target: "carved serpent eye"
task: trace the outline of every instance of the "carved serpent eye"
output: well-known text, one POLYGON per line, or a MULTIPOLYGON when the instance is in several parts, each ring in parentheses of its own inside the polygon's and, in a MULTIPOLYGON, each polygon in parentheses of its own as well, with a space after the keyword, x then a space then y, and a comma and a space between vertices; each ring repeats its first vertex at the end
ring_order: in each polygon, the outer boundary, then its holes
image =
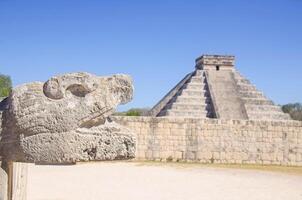
POLYGON ((43 86, 43 91, 45 95, 46 96, 52 99, 59 99, 63 98, 64 95, 60 85, 61 85, 58 79, 56 78, 52 78, 46 82, 43 86))
POLYGON ((66 90, 68 90, 74 95, 80 97, 85 97, 85 95, 91 92, 90 90, 86 88, 82 85, 78 84, 72 84, 74 85, 70 85, 66 90))
POLYGON ((80 73, 72 73, 60 76, 53 77, 46 82, 45 83, 43 87, 43 91, 46 97, 57 100, 62 99, 64 98, 66 90, 67 91, 69 91, 74 95, 78 97, 84 97, 89 93, 96 90, 98 87, 98 78, 91 74, 78 72, 80 73))

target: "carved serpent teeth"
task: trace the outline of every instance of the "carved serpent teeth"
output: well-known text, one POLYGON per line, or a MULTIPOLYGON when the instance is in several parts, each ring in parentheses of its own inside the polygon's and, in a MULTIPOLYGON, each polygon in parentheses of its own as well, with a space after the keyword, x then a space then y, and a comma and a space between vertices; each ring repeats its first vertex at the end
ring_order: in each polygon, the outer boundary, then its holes
POLYGON ((92 113, 88 116, 80 120, 80 124, 79 127, 82 128, 90 128, 94 126, 99 126, 97 125, 105 124, 107 116, 108 116, 112 113, 113 109, 107 108, 105 107, 99 111, 92 113))

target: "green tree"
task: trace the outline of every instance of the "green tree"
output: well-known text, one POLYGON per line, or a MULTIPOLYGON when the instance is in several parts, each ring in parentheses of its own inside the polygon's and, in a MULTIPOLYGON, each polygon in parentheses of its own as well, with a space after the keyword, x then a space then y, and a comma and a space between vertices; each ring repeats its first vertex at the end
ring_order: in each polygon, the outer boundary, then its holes
POLYGON ((149 112, 149 108, 132 108, 127 111, 123 112, 117 112, 113 115, 122 116, 148 116, 149 112))
POLYGON ((302 121, 302 104, 300 103, 288 103, 290 104, 283 105, 282 108, 283 112, 290 114, 291 118, 295 120, 299 120, 302 121))
POLYGON ((12 89, 12 82, 10 76, 5 75, 1 74, 0 75, 0 97, 5 97, 9 96, 10 93, 12 89))
POLYGON ((134 109, 131 109, 127 111, 125 115, 128 116, 141 116, 140 112, 138 110, 134 109))
POLYGON ((131 109, 126 112, 126 116, 147 116, 149 112, 149 108, 133 108, 131 109))

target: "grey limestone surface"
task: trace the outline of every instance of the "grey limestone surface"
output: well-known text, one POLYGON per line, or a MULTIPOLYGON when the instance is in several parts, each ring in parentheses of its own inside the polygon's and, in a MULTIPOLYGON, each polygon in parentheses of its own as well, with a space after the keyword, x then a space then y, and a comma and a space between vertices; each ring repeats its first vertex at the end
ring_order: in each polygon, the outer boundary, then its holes
POLYGON ((260 164, 294 166, 302 166, 302 122, 291 120, 276 121, 274 120, 267 121, 261 120, 240 120, 218 119, 193 118, 175 117, 122 117, 114 116, 115 120, 132 130, 135 134, 137 139, 137 146, 136 159, 141 160, 172 161, 179 161, 207 163, 248 164, 260 164))
POLYGON ((22 85, 13 89, 12 93, 5 101, 2 106, 2 126, 0 146, 0 154, 3 159, 12 161, 29 162, 49 164, 72 163, 79 161, 102 160, 125 159, 133 158, 135 153, 135 139, 130 130, 115 123, 110 121, 108 118, 114 111, 117 105, 125 103, 131 100, 133 95, 133 90, 132 81, 129 76, 123 75, 115 75, 106 77, 102 77, 87 73, 72 73, 53 77, 46 82, 35 82, 22 85))

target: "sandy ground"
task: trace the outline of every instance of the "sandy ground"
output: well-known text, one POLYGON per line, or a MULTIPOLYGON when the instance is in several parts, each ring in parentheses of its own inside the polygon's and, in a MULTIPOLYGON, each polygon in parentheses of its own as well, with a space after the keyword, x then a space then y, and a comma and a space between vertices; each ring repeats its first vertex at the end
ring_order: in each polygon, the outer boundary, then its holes
POLYGON ((280 173, 251 170, 233 169, 206 167, 181 167, 160 165, 129 163, 90 163, 71 166, 41 166, 29 165, 28 200, 118 200, 122 199, 141 200, 201 200, 205 199, 210 200, 302 200, 302 176, 280 173))

